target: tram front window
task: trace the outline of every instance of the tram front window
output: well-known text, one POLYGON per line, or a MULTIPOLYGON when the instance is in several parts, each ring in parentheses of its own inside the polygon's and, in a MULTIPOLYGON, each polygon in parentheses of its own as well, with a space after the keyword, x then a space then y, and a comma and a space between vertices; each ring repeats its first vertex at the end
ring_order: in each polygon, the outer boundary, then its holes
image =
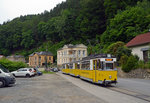
POLYGON ((113 69, 113 63, 106 63, 106 69, 113 69))

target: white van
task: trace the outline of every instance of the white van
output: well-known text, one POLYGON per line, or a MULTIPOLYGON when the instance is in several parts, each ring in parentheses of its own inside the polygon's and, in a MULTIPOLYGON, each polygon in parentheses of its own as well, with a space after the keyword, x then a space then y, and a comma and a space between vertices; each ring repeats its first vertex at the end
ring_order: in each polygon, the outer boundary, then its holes
POLYGON ((0 66, 0 88, 6 86, 11 85, 9 84, 14 84, 16 81, 15 77, 5 68, 1 65, 0 66))

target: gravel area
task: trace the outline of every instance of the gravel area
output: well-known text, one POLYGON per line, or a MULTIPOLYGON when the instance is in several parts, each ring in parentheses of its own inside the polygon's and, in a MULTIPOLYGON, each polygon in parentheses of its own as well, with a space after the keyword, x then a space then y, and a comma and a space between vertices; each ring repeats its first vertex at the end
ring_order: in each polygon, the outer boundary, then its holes
POLYGON ((70 82, 60 76, 56 74, 45 74, 42 76, 38 76, 30 78, 16 78, 17 82, 16 81, 16 85, 10 87, 0 88, 0 103, 106 103, 106 102, 95 96, 91 94, 76 86, 70 82))

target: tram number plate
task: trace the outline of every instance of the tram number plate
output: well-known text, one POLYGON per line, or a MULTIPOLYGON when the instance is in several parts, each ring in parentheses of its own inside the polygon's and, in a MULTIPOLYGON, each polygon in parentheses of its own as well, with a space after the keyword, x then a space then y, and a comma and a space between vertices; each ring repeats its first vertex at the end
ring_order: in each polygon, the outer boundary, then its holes
POLYGON ((107 61, 113 61, 113 59, 104 59, 107 61))

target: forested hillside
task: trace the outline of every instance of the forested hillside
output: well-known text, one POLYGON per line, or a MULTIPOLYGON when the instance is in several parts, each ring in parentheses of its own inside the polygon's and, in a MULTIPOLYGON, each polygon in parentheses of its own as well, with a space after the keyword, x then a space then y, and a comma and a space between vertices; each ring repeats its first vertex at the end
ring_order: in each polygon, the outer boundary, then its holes
POLYGON ((39 51, 48 49, 48 50, 53 52, 56 57, 56 50, 61 47, 65 44, 71 43, 75 44, 78 43, 82 43, 88 46, 92 53, 96 53, 105 52, 105 50, 110 44, 118 41, 122 41, 126 43, 138 34, 147 32, 150 28, 150 4, 149 0, 68 0, 57 5, 56 7, 49 11, 44 11, 43 13, 35 15, 31 15, 21 16, 12 20, 13 21, 4 22, 0 27, 0 54, 7 55, 14 53, 21 54, 26 56, 35 51, 39 51))

